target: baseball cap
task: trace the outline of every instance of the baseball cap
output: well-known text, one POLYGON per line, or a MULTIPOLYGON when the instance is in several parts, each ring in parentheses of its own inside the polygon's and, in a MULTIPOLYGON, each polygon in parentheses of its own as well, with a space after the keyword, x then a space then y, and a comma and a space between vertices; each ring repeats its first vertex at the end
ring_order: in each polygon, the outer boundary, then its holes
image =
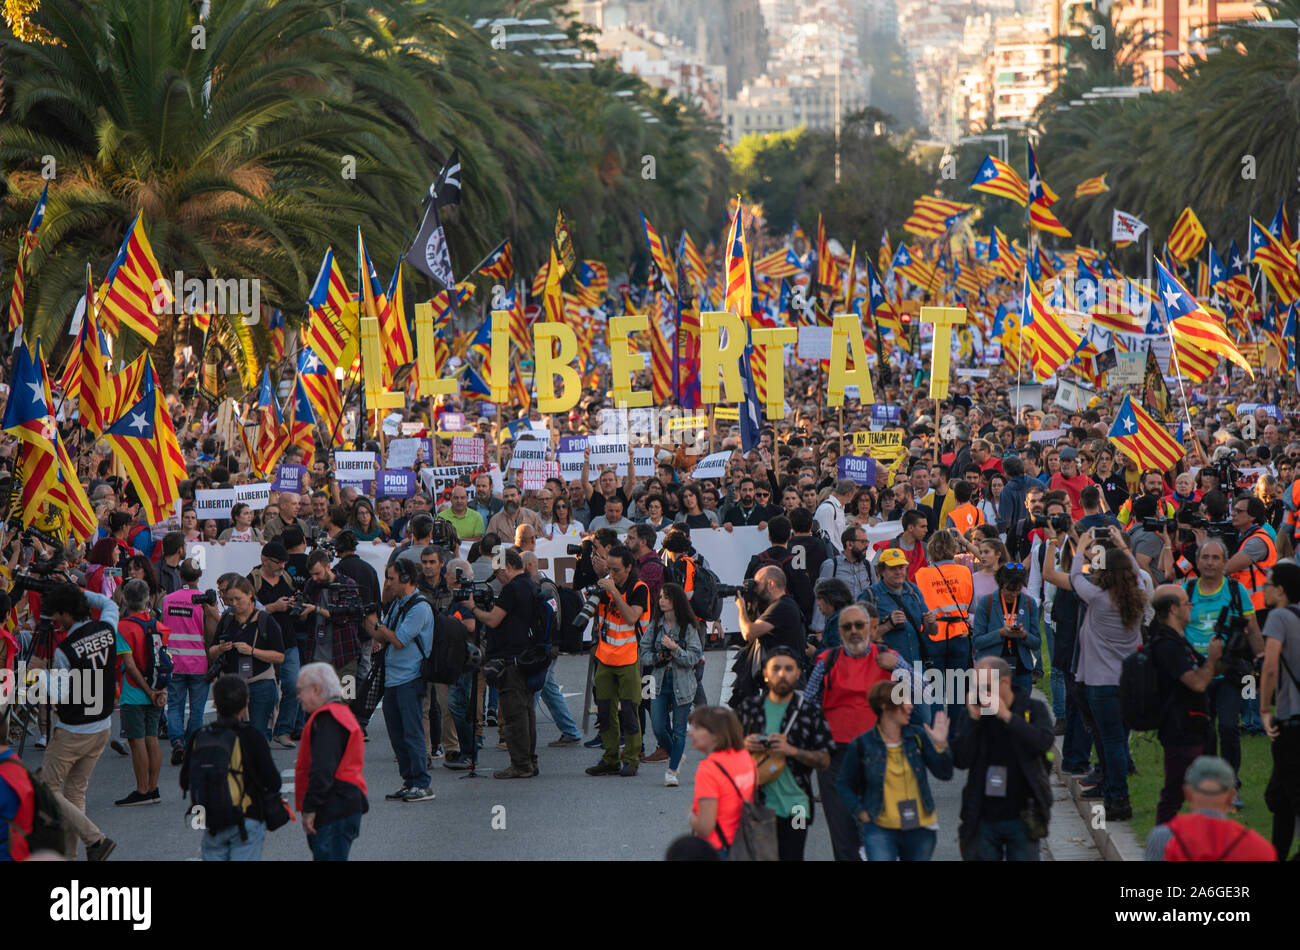
POLYGON ((882 566, 888 567, 899 566, 907 566, 908 562, 906 555, 900 549, 894 548, 889 548, 882 552, 879 558, 878 563, 882 566))
POLYGON ((262 556, 268 557, 278 561, 287 562, 288 557, 288 553, 283 543, 277 540, 272 540, 264 545, 261 551, 262 556))
POLYGON ((1233 769, 1227 761, 1217 756, 1199 756, 1185 772, 1185 784, 1206 794, 1216 794, 1201 787, 1208 784, 1218 785, 1218 792, 1225 792, 1236 787, 1236 777, 1233 769))
POLYGON ((1072 446, 1066 446, 1061 449, 1059 453, 1059 458, 1061 461, 1072 460, 1077 460, 1078 456, 1078 450, 1072 446))

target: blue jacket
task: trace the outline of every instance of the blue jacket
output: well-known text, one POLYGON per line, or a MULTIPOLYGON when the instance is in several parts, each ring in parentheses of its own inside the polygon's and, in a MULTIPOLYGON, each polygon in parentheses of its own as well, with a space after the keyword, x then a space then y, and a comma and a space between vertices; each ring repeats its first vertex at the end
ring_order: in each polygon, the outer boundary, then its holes
MULTIPOLYGON (((882 812, 884 801, 884 783, 887 758, 887 750, 878 728, 872 728, 855 739, 846 749, 836 782, 836 788, 843 806, 855 817, 864 810, 873 818, 882 812)), ((904 752, 918 785, 925 810, 932 813, 935 809, 934 801, 928 782, 927 770, 941 780, 950 780, 954 773, 954 761, 951 747, 939 752, 921 727, 908 725, 903 727, 901 735, 904 752)))
MULTIPOLYGON (((973 609, 972 622, 974 634, 973 643, 977 658, 989 656, 1001 656, 1003 640, 998 633, 1007 623, 1000 592, 994 592, 978 599, 973 609)), ((1031 671, 1037 667, 1036 658, 1039 654, 1041 640, 1037 610, 1034 599, 1021 590, 1015 611, 1026 635, 1016 642, 1017 654, 1024 668, 1031 671)))
POLYGON ((881 579, 870 588, 875 596, 880 619, 882 624, 894 610, 902 610, 908 619, 905 627, 892 630, 881 638, 888 647, 898 653, 913 666, 921 665, 922 656, 920 642, 922 616, 928 609, 922 596, 915 584, 907 581, 897 593, 891 591, 881 579))
POLYGON ((998 512, 998 519, 999 527, 1004 531, 1018 519, 1022 517, 1028 488, 1037 487, 1040 483, 1028 475, 1022 474, 1009 480, 1005 486, 999 499, 998 512))

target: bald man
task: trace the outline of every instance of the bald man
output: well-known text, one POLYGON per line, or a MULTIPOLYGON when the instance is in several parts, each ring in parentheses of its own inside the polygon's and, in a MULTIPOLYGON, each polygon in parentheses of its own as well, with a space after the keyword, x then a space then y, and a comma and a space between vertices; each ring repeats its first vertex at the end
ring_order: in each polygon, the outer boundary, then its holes
POLYGON ((280 492, 278 498, 278 514, 267 517, 264 522, 263 531, 264 540, 268 541, 278 538, 289 525, 296 524, 303 532, 306 538, 309 534, 309 527, 305 521, 298 517, 300 501, 300 496, 293 492, 280 492))
POLYGON ((733 668, 737 675, 730 702, 734 709, 747 697, 758 692, 761 685, 756 674, 765 659, 776 646, 786 646, 800 656, 805 655, 806 631, 798 605, 787 589, 787 580, 781 568, 774 565, 768 565, 759 569, 754 576, 757 616, 753 616, 743 597, 737 596, 740 631, 745 644, 733 668))

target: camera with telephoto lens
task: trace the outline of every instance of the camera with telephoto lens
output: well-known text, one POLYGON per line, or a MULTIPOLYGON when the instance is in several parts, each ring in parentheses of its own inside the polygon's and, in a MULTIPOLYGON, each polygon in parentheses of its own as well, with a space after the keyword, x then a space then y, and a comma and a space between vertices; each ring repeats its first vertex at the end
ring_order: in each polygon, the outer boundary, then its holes
POLYGON ((1230 672, 1239 675, 1245 675, 1254 669, 1254 651, 1246 634, 1248 622, 1246 617, 1238 615, 1230 616, 1231 608, 1225 606, 1221 610, 1215 624, 1215 635, 1225 643, 1222 661, 1230 672))
POLYGON ((60 553, 56 553, 49 558, 31 562, 26 573, 15 573, 9 594, 15 601, 25 592, 29 591, 44 594, 61 584, 70 582, 65 573, 55 578, 55 573, 60 571, 64 563, 64 556, 60 553))
POLYGON ((307 539, 307 545, 314 550, 317 549, 322 549, 329 553, 332 558, 337 556, 334 540, 327 535, 323 533, 307 539))
POLYGON ((215 590, 208 589, 201 594, 194 595, 191 599, 192 604, 209 605, 215 607, 217 603, 217 594, 215 590))
POLYGON ((1220 484, 1220 489, 1231 497, 1235 492, 1241 477, 1240 471, 1235 464, 1238 458, 1238 453, 1236 449, 1222 449, 1217 453, 1218 457, 1207 469, 1218 476, 1220 484))
POLYGON ((362 590, 355 584, 347 584, 336 582, 324 586, 329 593, 326 606, 332 618, 350 617, 360 619, 372 613, 378 613, 379 605, 372 603, 362 603, 362 590))
POLYGON ((1142 526, 1145 531, 1149 532, 1172 531, 1176 530, 1177 523, 1174 519, 1170 519, 1155 517, 1145 517, 1142 521, 1142 526))
POLYGON ((485 610, 491 610, 494 604, 494 592, 488 583, 471 581, 452 591, 452 602, 462 602, 472 600, 479 609, 485 610))
POLYGON ((740 596, 745 606, 747 615, 752 618, 757 617, 760 612, 756 581, 752 578, 743 581, 742 585, 718 585, 718 597, 731 597, 740 596))
POLYGON ((430 535, 431 539, 430 543, 434 545, 446 546, 450 539, 449 531, 450 527, 449 523, 444 519, 439 517, 434 517, 432 529, 430 535))
POLYGON ((583 552, 583 544, 568 544, 566 547, 567 554, 577 556, 581 555, 583 552))
POLYGON ((584 627, 594 618, 604 593, 599 587, 593 585, 583 589, 579 592, 583 598, 583 606, 575 618, 575 624, 579 627, 584 627))

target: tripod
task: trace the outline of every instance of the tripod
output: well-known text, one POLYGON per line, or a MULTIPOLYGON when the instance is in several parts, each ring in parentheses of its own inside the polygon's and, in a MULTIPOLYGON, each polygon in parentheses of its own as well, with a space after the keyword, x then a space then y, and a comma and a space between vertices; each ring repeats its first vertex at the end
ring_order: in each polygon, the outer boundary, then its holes
MULTIPOLYGON (((48 652, 49 660, 53 660, 53 621, 47 616, 42 615, 38 620, 31 639, 19 656, 18 669, 25 671, 30 668, 30 660, 39 653, 43 656, 48 652)), ((19 703, 15 692, 13 717, 21 728, 17 751, 19 758, 23 755, 27 739, 34 727, 36 736, 41 734, 39 705, 29 700, 25 682, 23 687, 23 702, 19 703)), ((45 738, 48 744, 52 723, 48 716, 45 728, 45 738)))

